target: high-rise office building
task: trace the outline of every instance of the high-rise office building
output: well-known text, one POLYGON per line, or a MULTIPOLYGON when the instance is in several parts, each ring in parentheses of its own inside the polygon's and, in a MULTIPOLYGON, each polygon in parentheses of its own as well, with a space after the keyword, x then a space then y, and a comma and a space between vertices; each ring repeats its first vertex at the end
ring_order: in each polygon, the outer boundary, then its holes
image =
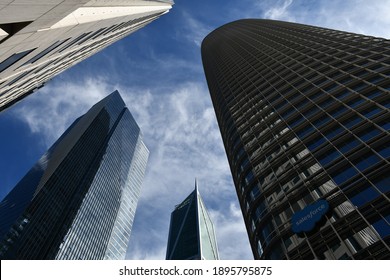
POLYGON ((202 42, 202 59, 210 92, 252 249, 255 259, 390 259, 390 253, 390 88, 390 40, 323 28, 279 21, 249 19, 229 23, 210 33, 202 42))
POLYGON ((149 153, 143 142, 141 133, 139 128, 117 91, 115 91, 92 107, 87 113, 76 120, 30 170, 0 204, 0 259, 123 259, 126 253, 142 181, 149 153))
POLYGON ((208 212, 200 195, 198 189, 196 181, 195 184, 195 189, 184 201, 177 205, 171 215, 170 228, 169 232, 166 259, 169 260, 215 260, 219 259, 217 244, 214 228, 208 212))
POLYGON ((82 60, 90 56, 116 41, 141 28, 169 11, 173 4, 173 0, 81 0, 77 1, 71 0, 54 0, 48 1, 26 0, 22 1, 12 0, 0 0, 0 111, 10 106, 31 93, 36 89, 42 87, 47 80, 82 60))

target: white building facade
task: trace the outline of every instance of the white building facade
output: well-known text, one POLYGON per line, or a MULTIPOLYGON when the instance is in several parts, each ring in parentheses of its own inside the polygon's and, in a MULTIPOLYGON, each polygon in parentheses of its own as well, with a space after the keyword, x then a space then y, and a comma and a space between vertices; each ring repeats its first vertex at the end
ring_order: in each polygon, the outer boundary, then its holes
POLYGON ((0 112, 44 85, 47 80, 82 60, 90 56, 116 41, 141 28, 169 11, 172 7, 174 1, 168 0, 0 0, 0 112))

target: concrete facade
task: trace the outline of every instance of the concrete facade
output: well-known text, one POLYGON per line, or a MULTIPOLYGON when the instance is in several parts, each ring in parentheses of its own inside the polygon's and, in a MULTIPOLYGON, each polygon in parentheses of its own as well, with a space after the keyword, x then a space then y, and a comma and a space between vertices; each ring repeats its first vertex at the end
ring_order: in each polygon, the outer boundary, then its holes
POLYGON ((169 11, 172 6, 173 2, 169 0, 164 1, 128 0, 28 0, 0 0, 0 112, 42 86, 49 79, 80 61, 92 55, 118 40, 141 28, 169 11))

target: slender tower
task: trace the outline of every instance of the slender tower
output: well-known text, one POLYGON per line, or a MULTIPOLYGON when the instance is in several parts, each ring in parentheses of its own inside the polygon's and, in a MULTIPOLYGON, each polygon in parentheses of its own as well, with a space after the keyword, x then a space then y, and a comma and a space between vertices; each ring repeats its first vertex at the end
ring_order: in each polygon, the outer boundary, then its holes
POLYGON ((216 237, 215 236, 214 227, 207 210, 201 197, 198 190, 197 182, 195 180, 195 189, 184 201, 177 205, 171 215, 171 219, 166 257, 167 260, 215 260, 219 259, 216 237))
POLYGON ((141 133, 139 128, 117 91, 115 91, 92 107, 87 113, 77 119, 3 200, 0 204, 0 259, 124 259, 128 244, 142 181, 149 153, 143 142, 141 133))
POLYGON ((253 253, 256 259, 390 259, 390 110, 390 40, 299 24, 268 20, 247 19, 229 23, 210 33, 202 42, 202 59, 212 100, 231 170, 253 253))

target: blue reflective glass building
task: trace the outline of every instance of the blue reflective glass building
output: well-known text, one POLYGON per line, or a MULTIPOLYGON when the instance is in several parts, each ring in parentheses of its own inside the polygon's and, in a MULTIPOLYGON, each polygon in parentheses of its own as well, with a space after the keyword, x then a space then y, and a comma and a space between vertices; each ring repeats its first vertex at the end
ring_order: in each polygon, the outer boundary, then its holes
POLYGON ((132 225, 149 152, 143 142, 141 133, 139 128, 117 91, 115 91, 92 107, 87 113, 76 120, 3 200, 0 204, 0 259, 124 259, 130 236, 132 225))
POLYGON ((202 42, 202 59, 210 92, 252 249, 255 259, 390 259, 390 40, 300 24, 269 20, 247 19, 229 23, 210 33, 202 42))
POLYGON ((198 191, 197 185, 195 182, 195 190, 175 208, 171 215, 170 227, 168 241, 166 257, 167 260, 215 260, 219 259, 217 244, 214 227, 208 212, 198 191))

